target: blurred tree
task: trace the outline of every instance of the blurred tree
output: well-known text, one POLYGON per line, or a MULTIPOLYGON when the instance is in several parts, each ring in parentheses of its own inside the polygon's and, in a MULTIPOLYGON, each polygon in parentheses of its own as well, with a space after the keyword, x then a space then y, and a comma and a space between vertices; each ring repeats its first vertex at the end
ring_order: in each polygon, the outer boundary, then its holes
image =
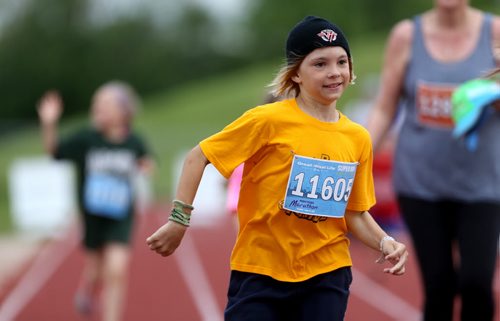
MULTIPOLYGON (((270 1, 256 0, 249 14, 247 29, 253 30, 252 39, 249 40, 248 47, 259 48, 251 53, 257 59, 272 57, 283 54, 284 43, 288 31, 296 23, 307 15, 317 15, 328 19, 339 25, 348 35, 349 39, 371 36, 376 33, 386 34, 393 25, 398 21, 405 18, 409 18, 432 7, 431 0, 426 1, 418 0, 387 0, 382 2, 374 0, 337 0, 333 1, 313 0, 306 1, 298 0, 276 0, 270 1)), ((475 7, 487 9, 496 8, 493 12, 499 12, 499 8, 493 4, 498 0, 476 0, 471 2, 475 7)))
POLYGON ((75 69, 75 65, 85 44, 83 36, 77 30, 81 29, 82 21, 82 12, 85 12, 85 0, 62 1, 54 0, 45 0, 43 1, 34 1, 25 7, 24 11, 4 30, 0 45, 0 92, 2 99, 2 108, 0 112, 3 118, 19 117, 28 113, 21 106, 30 106, 30 112, 33 113, 34 97, 39 95, 44 90, 50 87, 57 87, 64 91, 65 87, 64 77, 60 77, 64 67, 66 73, 72 73, 75 69))
POLYGON ((217 43, 217 28, 216 23, 203 8, 192 3, 185 6, 179 19, 179 25, 172 34, 170 41, 177 49, 175 63, 180 64, 183 79, 196 79, 202 77, 208 77, 211 73, 218 72, 236 67, 242 63, 241 59, 233 55, 229 52, 219 50, 217 43))
POLYGON ((44 91, 53 88, 60 90, 65 102, 65 114, 87 111, 91 94, 100 84, 111 79, 120 79, 131 83, 142 94, 154 92, 190 79, 206 76, 211 72, 228 69, 238 65, 240 58, 227 56, 215 49, 213 41, 214 35, 212 21, 206 13, 194 4, 185 7, 173 28, 155 25, 146 11, 113 20, 110 24, 92 25, 88 16, 89 0, 32 0, 26 2, 25 8, 5 28, 0 39, 0 94, 2 101, 0 131, 8 129, 9 122, 32 120, 36 119, 35 104, 44 91))
MULTIPOLYGON (((352 38, 372 36, 375 32, 386 33, 396 21, 409 17, 430 7, 430 1, 412 0, 387 0, 382 4, 374 0, 339 0, 327 2, 320 0, 275 0, 271 1, 257 0, 250 2, 245 16, 231 26, 218 20, 194 1, 180 2, 174 12, 161 13, 148 11, 138 0, 137 10, 104 23, 95 21, 90 15, 101 9, 102 2, 90 0, 27 0, 16 6, 15 17, 8 17, 2 12, 3 29, 0 34, 0 95, 2 103, 0 110, 0 132, 9 127, 9 122, 33 120, 37 117, 34 109, 37 99, 48 89, 54 88, 60 90, 65 101, 67 114, 87 111, 91 94, 100 84, 111 79, 119 79, 129 82, 143 95, 168 88, 187 80, 208 77, 213 73, 235 68, 244 64, 283 57, 283 48, 288 30, 307 14, 321 15, 334 21, 352 38), (153 15, 166 17, 162 24, 153 15)), ((474 5, 480 8, 493 8, 495 0, 475 0, 474 5)), ((0 4, 2 9, 7 6, 0 4)))

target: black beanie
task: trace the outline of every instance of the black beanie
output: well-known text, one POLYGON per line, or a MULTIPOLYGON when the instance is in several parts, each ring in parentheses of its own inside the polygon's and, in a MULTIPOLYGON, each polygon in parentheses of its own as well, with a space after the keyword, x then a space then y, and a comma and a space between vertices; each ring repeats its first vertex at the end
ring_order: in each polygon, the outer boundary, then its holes
POLYGON ((301 21, 289 32, 286 44, 286 57, 289 64, 293 62, 298 57, 304 57, 315 49, 330 46, 341 46, 346 52, 349 59, 351 56, 348 43, 341 29, 334 24, 322 18, 313 16, 307 16, 301 21))

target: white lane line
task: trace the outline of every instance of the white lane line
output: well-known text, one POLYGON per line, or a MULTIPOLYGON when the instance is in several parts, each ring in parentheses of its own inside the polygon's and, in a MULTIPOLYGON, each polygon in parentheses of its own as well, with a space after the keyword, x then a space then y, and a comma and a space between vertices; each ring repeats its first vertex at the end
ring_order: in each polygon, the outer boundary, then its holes
POLYGON ((182 244, 177 253, 173 255, 183 277, 193 298, 198 311, 202 317, 202 321, 223 321, 223 315, 215 299, 215 294, 208 280, 207 275, 200 257, 190 233, 185 233, 182 244))
POLYGON ((352 267, 353 276, 353 282, 351 286, 351 293, 373 307, 396 320, 416 321, 421 320, 421 312, 410 304, 384 287, 372 280, 362 272, 352 267))
POLYGON ((66 258, 78 244, 78 238, 71 235, 79 233, 69 233, 61 237, 66 241, 56 240, 56 244, 51 244, 44 247, 31 266, 8 296, 0 307, 0 321, 13 321, 32 299, 44 286, 57 269, 63 262, 66 258))

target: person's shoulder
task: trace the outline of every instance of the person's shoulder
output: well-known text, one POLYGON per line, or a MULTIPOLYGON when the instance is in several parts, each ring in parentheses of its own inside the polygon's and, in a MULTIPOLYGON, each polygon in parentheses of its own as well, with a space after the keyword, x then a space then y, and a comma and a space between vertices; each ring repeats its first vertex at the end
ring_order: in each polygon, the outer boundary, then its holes
POLYGON ((74 156, 84 154, 92 144, 94 140, 94 135, 92 128, 82 126, 62 135, 59 139, 54 155, 55 159, 74 159, 74 156))
POLYGON ((493 38, 497 40, 498 41, 500 41, 500 17, 499 15, 491 14, 492 18, 492 22, 493 38))
POLYGON ((500 15, 492 14, 493 20, 493 21, 497 26, 500 22, 500 15))
POLYGON ((348 117, 345 113, 339 111, 341 118, 344 124, 344 126, 347 126, 352 129, 358 131, 362 131, 366 130, 364 126, 348 117))
POLYGON ((84 140, 92 137, 96 135, 96 131, 93 127, 87 126, 83 126, 76 128, 68 133, 66 136, 67 139, 73 140, 77 139, 78 140, 84 140))
POLYGON ((291 108, 291 100, 283 100, 279 101, 260 105, 252 108, 247 111, 248 114, 252 114, 256 116, 257 117, 269 117, 275 115, 282 115, 283 112, 285 112, 291 108))
POLYGON ((398 72, 402 72, 411 55, 410 51, 412 46, 414 35, 415 24, 414 20, 406 19, 399 22, 392 28, 386 43, 385 54, 385 62, 384 69, 392 70, 392 73, 398 72))
POLYGON ((371 137, 369 131, 362 125, 350 119, 350 118, 343 114, 341 114, 344 119, 345 125, 350 131, 353 135, 357 136, 363 140, 371 140, 371 137))
POLYGON ((415 24, 413 19, 404 19, 395 24, 392 28, 389 37, 389 42, 390 44, 402 46, 403 45, 407 45, 411 43, 413 39, 415 24))
POLYGON ((266 112, 273 112, 279 109, 288 108, 291 104, 292 99, 283 99, 285 100, 281 100, 264 104, 255 107, 252 109, 260 110, 266 112))
MULTIPOLYGON (((500 16, 497 14, 489 11, 485 11, 475 8, 471 7, 471 11, 473 14, 474 19, 479 23, 483 23, 483 24, 489 20, 491 24, 492 29, 494 33, 499 31, 500 25, 500 16)), ((495 34, 492 35, 495 36, 495 34)))

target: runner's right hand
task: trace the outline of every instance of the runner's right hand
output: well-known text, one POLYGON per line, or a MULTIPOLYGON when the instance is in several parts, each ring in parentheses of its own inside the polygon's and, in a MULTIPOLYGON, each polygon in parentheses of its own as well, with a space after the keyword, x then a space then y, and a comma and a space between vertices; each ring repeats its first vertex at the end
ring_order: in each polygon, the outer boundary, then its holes
POLYGON ((43 125, 52 125, 58 122, 61 116, 63 108, 62 100, 59 94, 55 91, 50 91, 45 93, 40 100, 38 104, 38 113, 40 120, 43 125))
POLYGON ((169 221, 158 229, 157 231, 147 238, 146 242, 150 249, 154 251, 163 256, 168 256, 174 253, 174 252, 180 244, 183 237, 186 231, 187 227, 178 223, 171 221, 169 221))

